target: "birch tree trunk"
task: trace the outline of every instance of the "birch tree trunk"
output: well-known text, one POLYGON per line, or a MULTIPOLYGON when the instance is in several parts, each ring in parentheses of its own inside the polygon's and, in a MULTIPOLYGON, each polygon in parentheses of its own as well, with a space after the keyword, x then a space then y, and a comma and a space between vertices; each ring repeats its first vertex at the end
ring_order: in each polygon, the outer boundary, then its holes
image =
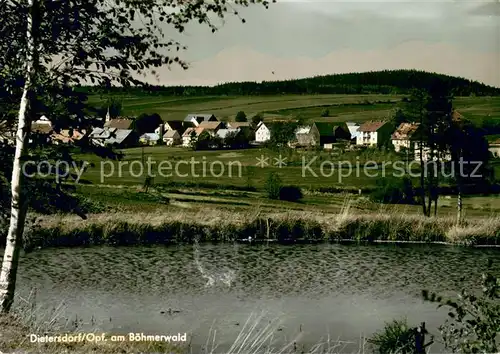
MULTIPOLYGON (((461 171, 460 171, 457 176, 458 176, 457 181, 457 225, 461 225, 462 223, 463 217, 463 213, 462 192, 462 178, 461 171)), ((462 152, 460 149, 459 160, 462 164, 462 152)))
POLYGON ((425 172, 423 154, 423 139, 420 139, 419 154, 420 152, 420 180, 421 198, 421 202, 424 216, 427 216, 426 202, 425 187, 425 172))
POLYGON ((19 109, 17 130, 16 137, 16 146, 13 164, 11 186, 11 192, 12 194, 10 224, 6 241, 6 245, 0 275, 0 312, 8 313, 13 303, 17 271, 23 232, 25 223, 27 206, 22 195, 22 183, 21 160, 25 149, 30 127, 29 114, 30 94, 35 76, 35 54, 36 48, 34 35, 36 34, 36 30, 34 22, 37 0, 28 0, 29 12, 27 21, 26 44, 26 71, 25 82, 19 109))
POLYGON ((463 208, 462 203, 462 197, 461 188, 459 185, 458 189, 457 202, 457 224, 460 225, 461 225, 463 217, 462 216, 462 212, 463 208))

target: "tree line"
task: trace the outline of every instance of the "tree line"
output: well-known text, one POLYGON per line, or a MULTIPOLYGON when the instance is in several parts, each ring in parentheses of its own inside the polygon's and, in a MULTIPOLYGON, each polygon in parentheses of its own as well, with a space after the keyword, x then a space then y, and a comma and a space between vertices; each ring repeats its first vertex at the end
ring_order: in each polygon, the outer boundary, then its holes
MULTIPOLYGON (((413 88, 429 90, 434 80, 438 79, 444 83, 455 96, 496 96, 500 94, 500 89, 467 79, 430 72, 415 70, 385 70, 381 71, 326 75, 307 78, 274 81, 254 82, 230 82, 212 86, 159 86, 149 85, 138 87, 121 88, 117 87, 111 89, 112 92, 118 92, 136 95, 193 96, 244 95, 308 94, 409 94, 413 88)), ((99 93, 103 88, 87 86, 80 89, 88 93, 99 93)))

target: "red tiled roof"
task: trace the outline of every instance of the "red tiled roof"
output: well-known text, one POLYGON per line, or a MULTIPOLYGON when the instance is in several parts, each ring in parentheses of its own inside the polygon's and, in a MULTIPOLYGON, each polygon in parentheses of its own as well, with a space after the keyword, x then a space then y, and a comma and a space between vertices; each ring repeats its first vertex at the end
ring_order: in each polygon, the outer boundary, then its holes
POLYGON ((410 138, 417 130, 420 124, 416 123, 401 123, 400 125, 392 135, 392 139, 395 140, 406 140, 410 138))
POLYGON ((86 131, 85 130, 81 131, 73 130, 72 135, 70 135, 70 131, 67 129, 63 130, 62 130, 58 133, 54 132, 51 136, 53 140, 62 141, 60 142, 67 143, 72 142, 80 140, 86 135, 86 131))
POLYGON ((196 136, 199 136, 204 130, 204 128, 200 127, 195 128, 191 127, 189 128, 187 128, 185 132, 184 132, 182 136, 184 137, 188 137, 192 135, 193 132, 195 132, 196 136))
POLYGON ((369 121, 371 122, 366 122, 361 125, 358 131, 361 132, 375 132, 379 129, 384 125, 387 123, 384 121, 369 121))

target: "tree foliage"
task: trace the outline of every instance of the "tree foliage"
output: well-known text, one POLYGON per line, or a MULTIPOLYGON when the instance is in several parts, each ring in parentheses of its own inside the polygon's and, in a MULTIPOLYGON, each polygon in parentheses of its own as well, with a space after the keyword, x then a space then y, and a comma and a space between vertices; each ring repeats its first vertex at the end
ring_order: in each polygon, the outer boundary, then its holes
MULTIPOLYGON (((202 86, 148 86, 145 91, 135 91, 134 94, 161 95, 201 96, 206 95, 260 95, 293 94, 409 94, 413 88, 428 90, 434 78, 438 78, 448 83, 456 96, 469 96, 473 94, 477 96, 496 96, 500 94, 500 89, 482 84, 478 82, 456 77, 416 70, 385 70, 371 72, 325 75, 307 78, 277 81, 251 82, 229 82, 212 87, 202 86)), ((124 92, 118 88, 116 92, 124 92)), ((86 90, 93 90, 89 86, 86 90)))
POLYGON ((163 123, 163 121, 160 115, 156 113, 150 114, 143 113, 133 120, 132 127, 139 135, 146 133, 151 133, 163 123))
POLYGON ((497 353, 499 349, 497 341, 500 330, 500 280, 488 270, 481 278, 481 286, 482 290, 479 294, 469 289, 463 289, 457 299, 443 299, 443 297, 427 291, 423 291, 423 296, 424 300, 438 304, 438 308, 443 307, 449 309, 448 318, 444 324, 439 328, 444 341, 445 347, 452 352, 457 353, 497 353))
POLYGON ((285 146, 289 141, 293 140, 295 136, 295 132, 299 124, 292 122, 273 122, 270 126, 271 134, 271 138, 269 144, 273 147, 285 146))
MULTIPOLYGON (((114 86, 129 88, 132 84, 139 88, 143 83, 140 78, 155 73, 156 68, 177 64, 186 69, 188 65, 177 55, 183 46, 166 34, 166 28, 173 33, 183 32, 187 24, 194 21, 208 26, 214 33, 217 29, 214 19, 222 19, 228 12, 238 15, 234 6, 247 6, 252 3, 260 3, 267 7, 267 0, 235 0, 230 4, 223 1, 129 0, 31 0, 26 1, 6 0, 0 2, 1 25, 0 32, 0 127, 17 131, 15 154, 6 157, 11 163, 11 201, 0 205, 11 205, 10 222, 0 277, 0 305, 2 312, 8 312, 13 302, 17 267, 28 206, 33 195, 38 195, 28 188, 35 185, 43 205, 55 199, 45 197, 45 192, 52 191, 51 195, 59 198, 62 185, 59 172, 51 167, 48 175, 55 175, 55 188, 49 188, 46 178, 33 178, 23 175, 21 168, 25 160, 53 159, 57 161, 72 156, 44 156, 45 149, 38 149, 38 145, 45 147, 51 144, 46 136, 39 139, 31 133, 31 123, 43 114, 49 116, 55 130, 65 129, 81 131, 94 127, 93 118, 86 115, 91 109, 86 109, 86 91, 78 88, 82 85, 93 85, 96 92, 109 91, 114 86), (17 122, 14 114, 16 105, 20 106, 17 122), (27 144, 30 140, 36 143, 31 147, 27 144)), ((73 203, 67 202, 61 205, 79 213, 73 203)), ((9 172, 2 171, 2 191, 9 172)))
POLYGON ((245 113, 243 112, 245 111, 238 111, 236 115, 235 120, 237 122, 247 122, 247 117, 245 113))
POLYGON ((280 192, 282 188, 282 180, 278 174, 274 172, 271 172, 266 180, 264 187, 266 191, 267 195, 269 199, 279 199, 280 197, 280 192))

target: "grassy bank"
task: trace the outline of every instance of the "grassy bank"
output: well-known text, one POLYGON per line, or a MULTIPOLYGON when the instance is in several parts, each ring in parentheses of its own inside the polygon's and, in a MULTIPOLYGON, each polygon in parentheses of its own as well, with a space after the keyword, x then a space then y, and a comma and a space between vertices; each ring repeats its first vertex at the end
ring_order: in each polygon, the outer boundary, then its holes
POLYGON ((285 244, 303 242, 340 242, 344 241, 367 242, 385 241, 400 242, 430 242, 472 246, 477 245, 498 245, 500 236, 500 218, 469 218, 462 226, 457 226, 453 218, 427 218, 422 216, 383 212, 368 214, 352 214, 347 208, 338 214, 294 212, 262 213, 258 211, 252 213, 213 209, 194 212, 184 210, 167 214, 163 212, 139 213, 106 213, 90 215, 89 220, 82 220, 72 216, 44 217, 39 219, 36 227, 25 236, 24 245, 27 250, 50 247, 109 245, 119 246, 124 245, 171 244, 202 242, 226 242, 243 241, 250 237, 255 241, 272 241, 285 244))
POLYGON ((30 334, 36 334, 39 336, 61 335, 67 332, 46 330, 42 331, 38 328, 26 324, 20 316, 14 315, 4 315, 0 317, 0 353, 7 353, 40 353, 54 354, 71 353, 85 354, 96 353, 104 354, 127 353, 166 353, 179 354, 188 352, 185 347, 164 342, 136 342, 130 341, 110 342, 111 341, 95 343, 83 341, 79 342, 65 343, 61 342, 43 343, 31 343, 29 338, 30 334))
MULTIPOLYGON (((51 335, 59 335, 64 332, 48 330, 42 332, 38 329, 25 324, 19 315, 9 315, 0 317, 0 352, 4 353, 75 354, 92 354, 97 353, 101 354, 122 353, 154 353, 187 354, 197 353, 204 354, 217 354, 222 352, 217 343, 218 340, 216 330, 211 330, 206 342, 202 347, 196 351, 188 344, 179 346, 160 342, 129 342, 123 341, 119 342, 91 343, 87 342, 73 343, 51 343, 35 344, 31 343, 26 339, 33 333, 51 335)), ((346 345, 354 343, 331 339, 328 334, 327 340, 322 340, 306 349, 304 345, 297 344, 301 337, 300 332, 286 344, 275 347, 272 343, 276 332, 280 330, 280 324, 279 320, 264 321, 264 316, 251 314, 226 352, 236 354, 279 354, 283 353, 322 354, 335 354, 346 353, 346 345)), ((373 349, 364 338, 360 338, 357 349, 351 350, 350 353, 374 353, 373 349)), ((72 331, 66 334, 77 334, 72 331)))

